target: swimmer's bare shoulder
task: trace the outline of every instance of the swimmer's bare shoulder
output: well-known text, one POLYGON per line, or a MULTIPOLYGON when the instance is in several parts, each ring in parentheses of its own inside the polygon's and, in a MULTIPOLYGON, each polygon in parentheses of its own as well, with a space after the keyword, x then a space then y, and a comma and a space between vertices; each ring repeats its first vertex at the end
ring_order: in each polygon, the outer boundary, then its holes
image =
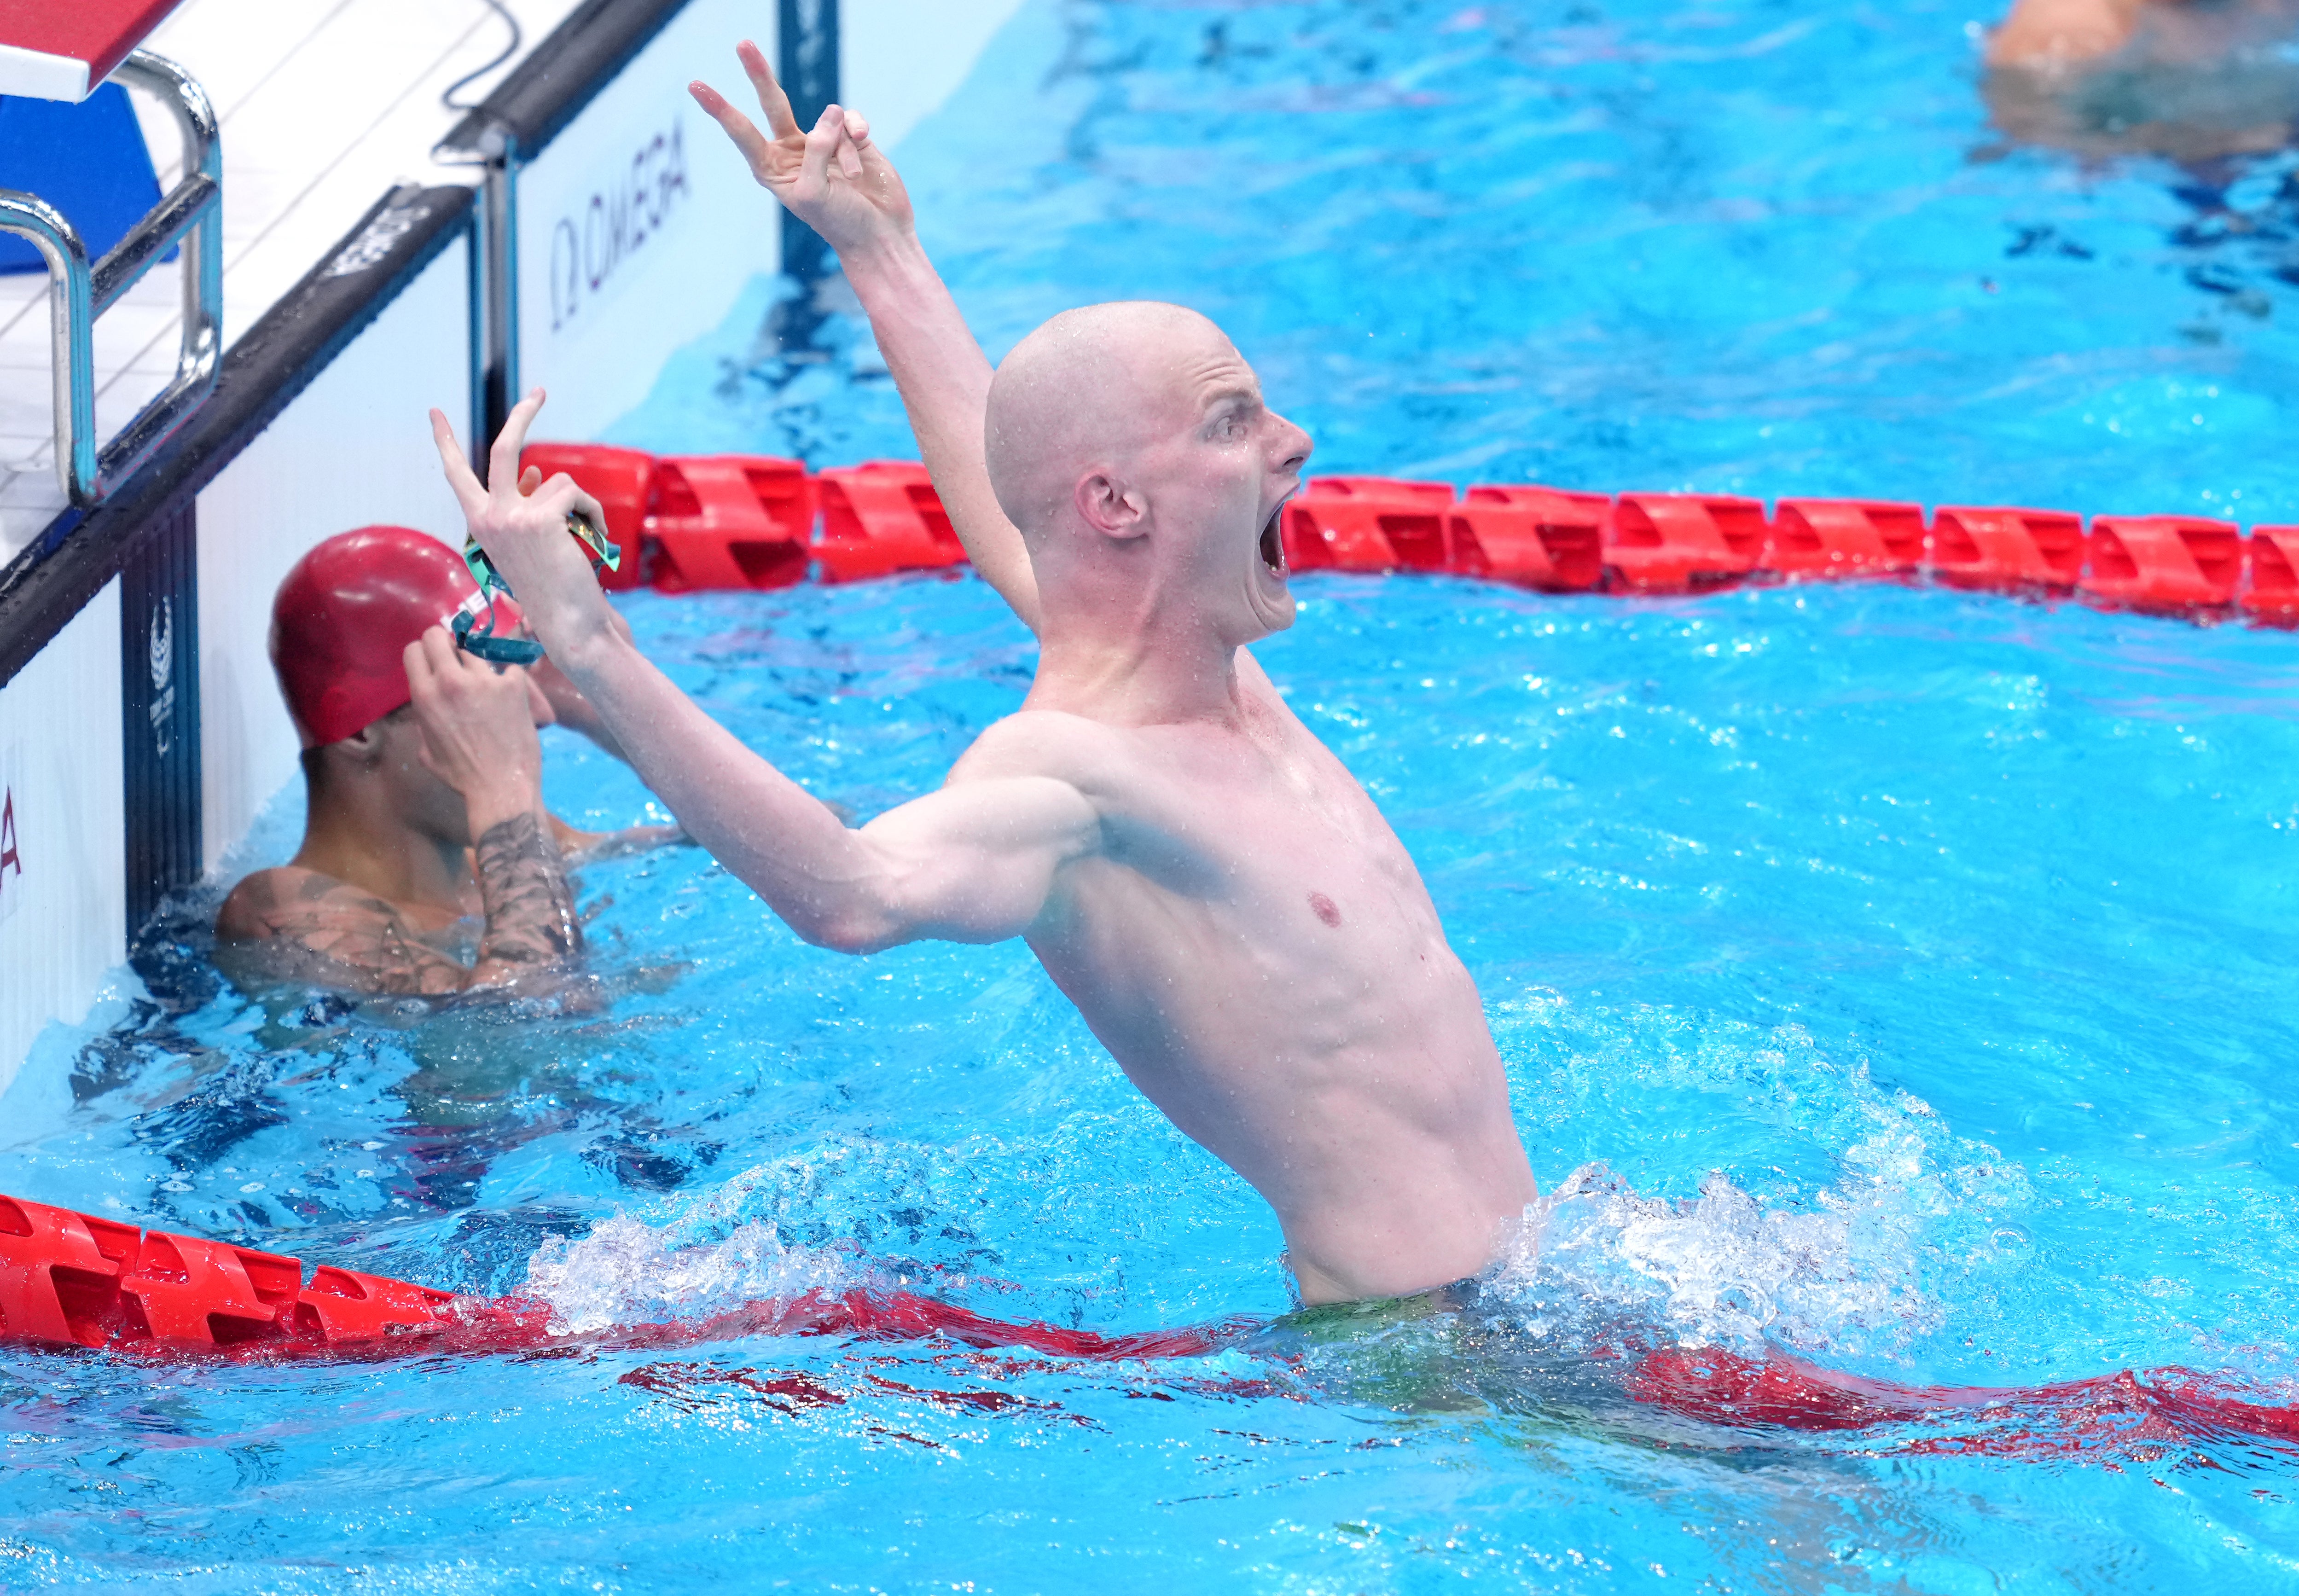
POLYGON ((470 969, 431 940, 446 927, 420 927, 388 901, 323 873, 291 864, 258 870, 237 884, 220 907, 216 922, 219 957, 236 976, 277 980, 299 980, 377 994, 438 995, 464 990, 469 981, 470 969))
MULTIPOLYGON (((1146 783, 1159 785, 1171 776, 1154 741, 1139 731, 1115 727, 1087 716, 1060 711, 1025 709, 989 727, 950 769, 945 784, 1026 776, 1046 777, 1067 782, 1090 800, 1120 800, 1146 783)), ((1236 650, 1238 682, 1249 727, 1294 728, 1300 726, 1271 678, 1247 649, 1236 650)))
POLYGON ((1044 777, 1065 782, 1089 794, 1122 780, 1133 753, 1124 732, 1086 717, 1059 711, 1025 709, 991 725, 964 752, 947 773, 945 786, 987 780, 1044 777))

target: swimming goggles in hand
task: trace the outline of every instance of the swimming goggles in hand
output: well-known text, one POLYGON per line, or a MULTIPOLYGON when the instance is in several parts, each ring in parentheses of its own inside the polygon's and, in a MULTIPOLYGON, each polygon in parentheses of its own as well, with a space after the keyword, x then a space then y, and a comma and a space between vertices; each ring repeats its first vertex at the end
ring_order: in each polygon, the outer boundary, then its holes
MULTIPOLYGON (((467 536, 462 557, 486 600, 486 628, 475 632, 475 616, 469 611, 458 612, 451 625, 457 645, 478 658, 497 664, 533 665, 543 658, 545 651, 539 642, 495 635, 495 594, 516 597, 475 536, 467 536)), ((594 571, 619 569, 621 551, 585 511, 572 509, 566 514, 567 531, 584 545, 594 571)))

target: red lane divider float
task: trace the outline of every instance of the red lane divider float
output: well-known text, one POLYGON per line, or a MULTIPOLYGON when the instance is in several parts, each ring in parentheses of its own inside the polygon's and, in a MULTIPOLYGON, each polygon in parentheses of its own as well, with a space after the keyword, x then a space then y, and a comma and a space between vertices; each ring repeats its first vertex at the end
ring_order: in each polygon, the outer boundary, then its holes
POLYGON ((1631 493, 1620 495, 1614 505, 1606 549, 1606 562, 1631 590, 1654 593, 1681 593, 1720 585, 1757 570, 1768 531, 1762 502, 1740 497, 1631 493))
POLYGON ((1605 575, 1604 539, 1612 505, 1605 495, 1536 487, 1481 485, 1469 487, 1447 519, 1448 570, 1460 575, 1488 578, 1549 591, 1582 591, 1597 587, 1605 575))
MULTIPOLYGON (((365 1358, 419 1353, 515 1351, 570 1339, 552 1330, 548 1306, 524 1299, 462 1297, 418 1284, 219 1243, 125 1224, 29 1201, 0 1197, 0 1344, 74 1346, 161 1358, 320 1356, 365 1358)), ((752 1302, 710 1319, 627 1326, 581 1338, 587 1344, 629 1347, 682 1345, 754 1334, 844 1334, 874 1340, 945 1339, 976 1347, 1018 1347, 1056 1357, 1098 1360, 1199 1357, 1232 1343, 1257 1325, 1252 1320, 1113 1336, 1037 1324, 1000 1322, 913 1293, 854 1290, 752 1302)))
POLYGON ((2065 512, 2011 508, 1942 507, 1935 511, 1927 574, 1942 584, 1960 587, 2065 592, 2075 586, 2085 563, 2085 542, 2081 518, 2065 512))
POLYGON ((2225 1378, 2179 1368, 2131 1371, 2023 1389, 1915 1387, 1844 1375, 1777 1354, 1755 1359, 1715 1348, 1664 1348, 1644 1355, 1629 1376, 1629 1394, 1642 1402, 1707 1423, 1815 1433, 1868 1432, 1872 1443, 1854 1450, 1891 1455, 1993 1456, 2038 1460, 2138 1451, 2154 1455, 2236 1437, 2299 1446, 2299 1408, 2263 1400, 2261 1392, 2225 1378), (1873 1436, 1880 1430, 1902 1430, 1899 1435, 1873 1436))
POLYGON ((621 550, 622 558, 617 569, 597 571, 602 586, 610 590, 631 590, 644 585, 643 550, 647 519, 653 511, 655 458, 646 452, 600 445, 533 444, 522 450, 521 470, 536 469, 547 478, 564 472, 599 501, 604 511, 609 536, 621 550))
POLYGON ((1298 570, 1329 569, 1358 572, 1404 570, 1442 571, 1449 569, 1445 522, 1456 497, 1451 485, 1362 477, 1312 478, 1283 511, 1281 531, 1288 566, 1298 570))
MULTIPOLYGON (((2299 626, 2299 527, 2257 526, 2246 538, 2234 523, 2191 516, 2100 516, 2090 522, 2070 511, 2005 506, 1941 506, 1927 522, 1921 505, 1871 500, 1783 498, 1768 518, 1763 500, 1732 495, 1635 492, 1612 496, 1534 485, 1450 484, 1361 476, 1310 478, 1280 518, 1285 556, 1297 571, 1439 572, 1492 579, 1548 591, 1665 594, 1704 591, 1753 580, 1888 578, 2047 597, 2074 594, 2099 606, 2210 619, 2239 615, 2263 624, 2299 626)), ((605 505, 610 534, 631 555, 608 585, 681 590, 782 587, 807 578, 846 582, 963 565, 966 556, 924 466, 877 461, 809 474, 800 462, 759 455, 661 456, 609 446, 534 443, 522 461, 571 475, 605 505)))
POLYGON ((2237 597, 2240 607, 2257 619, 2282 625, 2299 625, 2299 527, 2255 526, 2247 543, 2249 583, 2237 597))
POLYGON ((2235 524, 2204 518, 2167 517, 2097 517, 2090 524, 2087 569, 2075 586, 2086 596, 2108 603, 2145 609, 2227 606, 2235 601, 2245 565, 2238 528, 2235 524))
POLYGON ((1922 566, 1926 546, 1925 518, 1921 505, 1868 501, 1786 499, 1779 502, 1772 524, 1772 535, 1759 569, 1788 576, 1847 577, 1910 573, 1922 566))
POLYGON ((966 554, 923 465, 901 461, 870 461, 856 467, 826 469, 817 477, 823 526, 815 549, 825 581, 864 580, 904 571, 942 569, 965 564, 966 554))
POLYGON ((808 575, 816 506, 814 485, 801 462, 766 457, 720 455, 660 458, 657 462, 652 508, 644 527, 651 544, 650 580, 666 592, 727 589, 767 589, 795 585, 808 575))
MULTIPOLYGON (((1108 1361, 1196 1358, 1234 1346, 1262 1326, 1253 1319, 1121 1335, 995 1320, 915 1293, 851 1290, 752 1302, 707 1319, 626 1326, 575 1338, 552 1330, 547 1306, 527 1300, 465 1298, 410 1283, 118 1222, 35 1202, 0 1196, 0 1344, 95 1349, 138 1358, 373 1359, 414 1354, 515 1352, 573 1341, 598 1348, 654 1349, 760 1335, 840 1334, 873 1341, 944 1341, 982 1349, 1018 1348, 1057 1359, 1108 1361)), ((1844 1435, 1851 1450, 1888 1453, 1947 1453, 2042 1459, 2187 1446, 2234 1437, 2299 1445, 2299 1410, 2225 1378, 2168 1368, 2021 1389, 1911 1387, 1847 1375, 1776 1354, 1755 1359, 1719 1349, 1669 1347, 1639 1354, 1626 1370, 1626 1394, 1648 1406, 1720 1426, 1844 1435)), ((1222 1382, 1224 1394, 1273 1394, 1267 1381, 1222 1382)))

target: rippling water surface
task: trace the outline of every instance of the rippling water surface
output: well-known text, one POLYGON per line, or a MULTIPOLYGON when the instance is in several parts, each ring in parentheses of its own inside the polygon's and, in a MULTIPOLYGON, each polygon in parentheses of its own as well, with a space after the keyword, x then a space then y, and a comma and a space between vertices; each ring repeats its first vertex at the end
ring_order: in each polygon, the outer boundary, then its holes
MULTIPOLYGON (((2185 1364, 2288 1392, 2299 1230, 2294 910, 2299 730, 2290 638, 1887 586, 1738 591, 1677 603, 1547 598, 1444 580, 1322 578, 1263 658, 1298 710, 1375 794, 1415 856, 1484 994, 1550 1215, 1547 1254, 1510 1259, 1475 1309, 1290 1318, 1274 1226, 1252 1193, 1143 1105, 1022 948, 916 947, 859 961, 810 951, 691 848, 587 869, 596 985, 564 1007, 510 1011, 244 1000, 164 948, 85 1027, 53 1027, 0 1109, 0 1190, 473 1291, 536 1291, 578 1333, 826 1285, 922 1290, 996 1318, 1125 1332, 1251 1315, 1272 1327, 1216 1355, 1125 1365, 833 1336, 387 1364, 150 1368, 95 1357, 0 1354, 0 1585, 79 1583, 220 1591, 763 1588, 1231 1591, 2121 1591, 2290 1589, 2299 1463, 2270 1447, 2104 1442, 2053 1459, 1919 1455, 1884 1438, 1721 1428, 1630 1410, 1598 1351, 1623 1339, 1764 1349, 1895 1381, 1999 1384, 2185 1364)), ((906 157, 940 253, 993 346, 1065 302, 1125 293, 1189 298, 1228 324, 1336 470, 2187 508, 2273 503, 2292 469, 2279 442, 2278 169, 2079 170, 1986 147, 1960 12, 1369 4, 1051 6, 1027 10, 906 157)), ((627 602, 648 651, 750 744, 859 816, 920 793, 1027 685, 1030 640, 976 582, 912 579, 862 587, 627 602)), ((668 447, 804 447, 818 461, 909 451, 865 349, 802 370, 748 357, 758 303, 674 367, 626 436, 668 447)), ((552 732, 549 796, 578 824, 645 819, 648 796, 621 768, 552 732)), ((237 863, 283 858, 301 822, 288 792, 237 863)))

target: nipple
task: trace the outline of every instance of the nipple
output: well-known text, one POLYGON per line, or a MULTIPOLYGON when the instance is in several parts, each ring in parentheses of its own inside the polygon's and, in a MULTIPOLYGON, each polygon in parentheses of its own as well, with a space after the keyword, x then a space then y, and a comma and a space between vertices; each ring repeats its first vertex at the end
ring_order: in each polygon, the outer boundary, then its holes
POLYGON ((1317 918, 1329 927, 1339 927, 1341 923, 1341 915, 1334 902, 1325 894, 1313 891, 1308 895, 1308 904, 1317 918))

